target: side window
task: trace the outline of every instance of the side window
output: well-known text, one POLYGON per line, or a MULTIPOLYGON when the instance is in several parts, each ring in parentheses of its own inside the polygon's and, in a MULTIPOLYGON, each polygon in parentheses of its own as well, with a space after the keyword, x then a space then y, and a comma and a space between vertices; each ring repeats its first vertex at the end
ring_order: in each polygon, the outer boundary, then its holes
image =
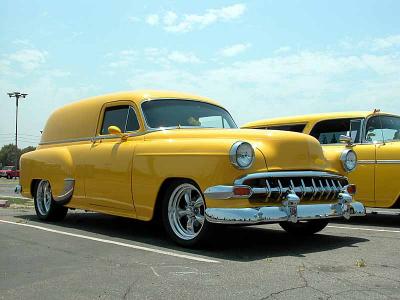
POLYGON ((200 124, 198 125, 200 126, 208 128, 223 128, 225 127, 224 123, 224 119, 220 116, 209 116, 205 117, 200 117, 199 120, 200 124))
POLYGON ((137 131, 140 127, 137 116, 135 110, 131 107, 129 107, 127 119, 126 124, 126 132, 130 132, 137 131))
POLYGON ((108 134, 108 126, 116 126, 120 128, 122 132, 135 131, 139 129, 139 125, 136 114, 132 107, 127 105, 122 106, 118 106, 106 108, 104 115, 103 122, 100 133, 102 135, 108 134))
POLYGON ((307 124, 295 124, 291 125, 282 125, 270 126, 265 129, 274 130, 278 130, 289 131, 302 133, 306 125, 307 124))
MULTIPOLYGON (((349 135, 350 131, 350 123, 351 119, 335 119, 331 120, 322 121, 316 124, 310 133, 310 135, 318 139, 321 144, 335 144, 339 142, 340 135, 349 135)), ((355 136, 357 135, 352 135, 355 136)))
POLYGON ((400 118, 391 116, 374 116, 376 117, 371 117, 368 121, 366 128, 366 142, 372 142, 393 141, 400 140, 400 118))

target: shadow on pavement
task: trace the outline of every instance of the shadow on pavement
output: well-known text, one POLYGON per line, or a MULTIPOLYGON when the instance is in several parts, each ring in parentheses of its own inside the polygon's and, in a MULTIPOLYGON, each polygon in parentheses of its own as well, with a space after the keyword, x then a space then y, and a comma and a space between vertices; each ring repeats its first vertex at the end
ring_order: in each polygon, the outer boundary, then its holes
POLYGON ((361 217, 353 218, 348 221, 342 220, 336 220, 331 222, 331 223, 342 224, 357 225, 372 226, 387 227, 391 227, 396 229, 400 229, 400 215, 388 214, 380 214, 382 213, 376 214, 368 213, 365 217, 361 217))
POLYGON ((81 230, 118 239, 118 241, 140 243, 145 246, 153 246, 171 249, 204 256, 235 261, 251 261, 280 256, 290 256, 301 257, 308 253, 321 252, 346 247, 356 247, 358 243, 367 242, 368 239, 356 237, 356 232, 351 236, 339 236, 324 234, 318 234, 307 237, 294 237, 281 230, 269 229, 265 226, 252 226, 244 227, 238 226, 220 227, 210 239, 209 243, 200 249, 190 249, 179 247, 170 240, 160 225, 124 218, 94 213, 76 212, 68 214, 64 221, 56 223, 44 223, 39 221, 35 215, 20 215, 15 217, 27 220, 32 224, 41 225, 52 224, 51 228, 57 227, 59 231, 67 228, 81 230))

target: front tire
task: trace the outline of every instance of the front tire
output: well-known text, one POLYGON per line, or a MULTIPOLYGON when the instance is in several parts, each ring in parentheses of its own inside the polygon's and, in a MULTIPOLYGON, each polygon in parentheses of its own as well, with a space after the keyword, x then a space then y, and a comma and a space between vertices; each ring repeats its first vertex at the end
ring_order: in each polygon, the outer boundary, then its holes
POLYGON ((172 184, 167 190, 164 196, 162 208, 162 217, 164 226, 166 231, 172 240, 182 246, 187 247, 191 247, 203 243, 208 236, 209 236, 211 224, 206 221, 205 216, 205 202, 204 197, 198 187, 189 181, 180 181, 172 184))
POLYGON ((9 175, 7 175, 7 179, 11 179, 13 178, 9 175))
POLYGON ((321 231, 322 230, 328 225, 329 221, 327 220, 311 220, 307 221, 300 221, 296 223, 287 222, 283 222, 279 223, 282 228, 287 232, 291 234, 300 235, 311 235, 321 231))
POLYGON ((38 185, 36 189, 36 193, 34 199, 35 210, 37 215, 40 220, 49 221, 60 221, 64 219, 68 211, 68 208, 62 206, 55 202, 52 196, 51 188, 50 183, 46 180, 41 180, 38 185))

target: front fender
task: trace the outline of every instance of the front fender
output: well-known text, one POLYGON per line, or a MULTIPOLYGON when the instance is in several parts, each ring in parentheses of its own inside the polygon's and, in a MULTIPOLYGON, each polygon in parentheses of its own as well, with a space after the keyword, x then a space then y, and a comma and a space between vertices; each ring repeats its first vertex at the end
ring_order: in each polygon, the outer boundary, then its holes
POLYGON ((200 139, 186 140, 164 140, 160 140, 146 141, 136 147, 133 163, 133 196, 137 213, 137 217, 144 220, 151 220, 158 193, 163 182, 169 178, 186 178, 195 181, 203 192, 209 186, 220 184, 230 184, 237 178, 249 172, 260 171, 266 171, 266 166, 264 157, 258 149, 255 149, 255 160, 250 169, 243 170, 239 170, 232 165, 229 158, 229 151, 233 143, 237 141, 218 139, 198 140, 200 139))

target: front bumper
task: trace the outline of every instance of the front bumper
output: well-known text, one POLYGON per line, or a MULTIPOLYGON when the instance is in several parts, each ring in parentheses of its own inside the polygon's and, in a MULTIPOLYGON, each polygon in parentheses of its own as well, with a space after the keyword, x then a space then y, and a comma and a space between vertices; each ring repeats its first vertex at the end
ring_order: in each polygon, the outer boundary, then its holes
MULTIPOLYGON (((347 191, 347 187, 343 187, 335 184, 325 186, 315 186, 309 190, 303 183, 303 188, 299 188, 291 182, 291 186, 284 188, 279 181, 279 187, 276 192, 279 196, 278 200, 279 206, 264 206, 248 208, 207 208, 205 211, 205 216, 208 222, 212 223, 235 224, 252 224, 263 223, 294 222, 305 220, 340 218, 348 219, 355 216, 365 216, 365 208, 362 203, 353 201, 352 197, 347 191), (307 191, 314 196, 310 199, 321 199, 325 194, 331 203, 322 204, 313 204, 308 201, 307 202, 311 204, 299 204, 307 191), (331 202, 335 199, 335 203, 331 202)), ((268 186, 268 189, 262 189, 255 187, 246 186, 244 180, 236 180, 234 185, 230 186, 215 186, 207 188, 204 192, 206 198, 233 201, 238 198, 247 198, 252 195, 263 193, 268 197, 274 189, 268 186), (237 195, 235 192, 243 188, 249 190, 248 195, 237 195)), ((302 172, 302 175, 313 176, 332 176, 324 173, 302 172)), ((282 173, 268 174, 269 177, 297 174, 290 172, 288 173, 282 173)), ((249 174, 245 178, 257 176, 259 178, 259 174, 249 174)))
POLYGON ((359 202, 352 202, 345 205, 340 203, 332 204, 297 205, 295 209, 285 205, 274 207, 240 208, 210 208, 206 209, 205 214, 207 221, 211 223, 232 224, 246 224, 269 223, 286 222, 284 221, 295 222, 305 220, 339 218, 343 217, 347 219, 356 216, 365 216, 365 207, 359 202))

